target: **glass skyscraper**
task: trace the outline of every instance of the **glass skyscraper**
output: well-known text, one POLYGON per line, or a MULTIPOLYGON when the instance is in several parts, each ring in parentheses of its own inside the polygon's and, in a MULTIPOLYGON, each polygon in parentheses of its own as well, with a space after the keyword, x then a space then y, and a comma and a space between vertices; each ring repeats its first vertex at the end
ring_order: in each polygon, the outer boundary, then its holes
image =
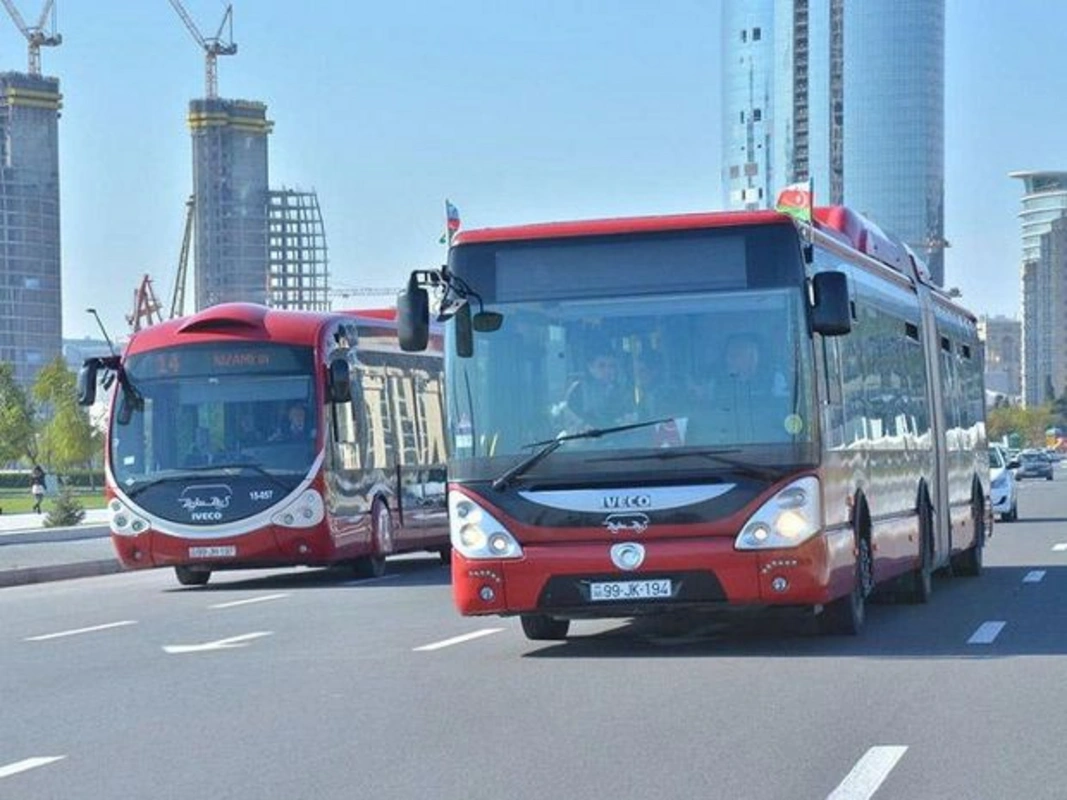
POLYGON ((1067 171, 1023 171, 1009 174, 1025 183, 1020 214, 1022 229, 1022 272, 1023 305, 1022 376, 1024 401, 1026 405, 1038 405, 1046 401, 1049 395, 1058 396, 1067 390, 1067 253, 1067 171))
POLYGON ((723 181, 725 206, 731 209, 770 208, 778 190, 789 183, 812 178, 818 204, 847 203, 908 243, 928 262, 935 281, 943 284, 943 190, 944 0, 725 0, 723 8, 723 181), (760 27, 759 41, 753 42, 752 31, 760 27), (767 27, 774 32, 767 42, 767 27))

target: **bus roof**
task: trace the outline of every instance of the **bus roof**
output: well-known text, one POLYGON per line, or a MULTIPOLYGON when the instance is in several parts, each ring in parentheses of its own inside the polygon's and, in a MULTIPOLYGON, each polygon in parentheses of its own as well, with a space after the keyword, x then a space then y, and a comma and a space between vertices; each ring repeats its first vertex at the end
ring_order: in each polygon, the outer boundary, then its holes
POLYGON ((181 344, 233 339, 282 342, 296 344, 314 344, 323 326, 332 321, 344 319, 365 319, 370 322, 394 321, 396 309, 363 309, 351 311, 298 311, 274 309, 253 303, 225 303, 210 307, 198 313, 163 322, 141 330, 132 336, 125 351, 130 354, 181 344))
POLYGON ((625 234, 766 224, 783 224, 791 222, 791 218, 778 212, 764 210, 743 212, 714 212, 555 222, 461 231, 456 234, 453 243, 458 245, 494 242, 625 234))

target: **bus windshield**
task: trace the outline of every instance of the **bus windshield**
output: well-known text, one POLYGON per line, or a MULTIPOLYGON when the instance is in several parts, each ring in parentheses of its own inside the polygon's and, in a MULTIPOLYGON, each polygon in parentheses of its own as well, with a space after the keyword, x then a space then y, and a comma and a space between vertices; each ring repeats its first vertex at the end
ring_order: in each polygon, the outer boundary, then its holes
POLYGON ((250 470, 261 476, 268 475, 279 488, 293 489, 307 473, 315 457, 318 420, 312 349, 307 347, 245 342, 179 346, 130 356, 124 365, 127 388, 120 387, 112 420, 110 460, 115 480, 128 494, 174 476, 250 470))
POLYGON ((813 433, 811 345, 799 286, 494 304, 506 321, 499 332, 476 335, 474 358, 449 357, 450 405, 453 463, 457 477, 488 477, 531 451, 531 444, 591 430, 633 425, 631 429, 569 441, 531 471, 542 477, 607 468, 676 473, 688 467, 708 469, 708 456, 734 452, 729 461, 756 460, 776 465, 809 460, 813 433), (655 449, 657 457, 642 456, 639 451, 655 449))

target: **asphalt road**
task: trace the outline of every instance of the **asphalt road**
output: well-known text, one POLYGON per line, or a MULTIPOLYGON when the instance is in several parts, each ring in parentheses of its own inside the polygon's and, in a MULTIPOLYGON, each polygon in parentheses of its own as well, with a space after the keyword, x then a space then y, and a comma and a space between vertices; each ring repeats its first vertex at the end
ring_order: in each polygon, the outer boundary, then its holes
POLYGON ((1060 763, 1067 733, 1067 481, 1061 473, 1054 482, 1023 482, 1018 523, 997 524, 980 579, 939 577, 929 606, 874 605, 863 637, 822 638, 797 619, 762 619, 705 625, 687 633, 628 623, 576 623, 567 643, 528 643, 514 620, 459 618, 451 607, 447 570, 430 557, 396 560, 383 580, 355 581, 336 571, 216 574, 206 589, 179 589, 170 571, 140 572, 0 590, 0 798, 361 798, 474 799, 547 798, 1027 798, 1067 798, 1067 778, 1060 763))

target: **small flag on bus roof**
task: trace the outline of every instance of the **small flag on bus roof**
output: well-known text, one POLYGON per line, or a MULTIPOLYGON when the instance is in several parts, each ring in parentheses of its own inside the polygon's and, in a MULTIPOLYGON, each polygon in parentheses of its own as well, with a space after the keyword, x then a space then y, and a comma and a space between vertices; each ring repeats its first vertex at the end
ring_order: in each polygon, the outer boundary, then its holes
POLYGON ((812 219, 813 193, 813 186, 811 178, 805 181, 792 184, 781 190, 776 201, 775 210, 789 215, 804 222, 810 223, 812 219))
POLYGON ((461 225, 460 215, 458 210, 447 198, 445 201, 446 225, 446 229, 439 240, 439 244, 451 243, 452 238, 459 229, 461 225))

